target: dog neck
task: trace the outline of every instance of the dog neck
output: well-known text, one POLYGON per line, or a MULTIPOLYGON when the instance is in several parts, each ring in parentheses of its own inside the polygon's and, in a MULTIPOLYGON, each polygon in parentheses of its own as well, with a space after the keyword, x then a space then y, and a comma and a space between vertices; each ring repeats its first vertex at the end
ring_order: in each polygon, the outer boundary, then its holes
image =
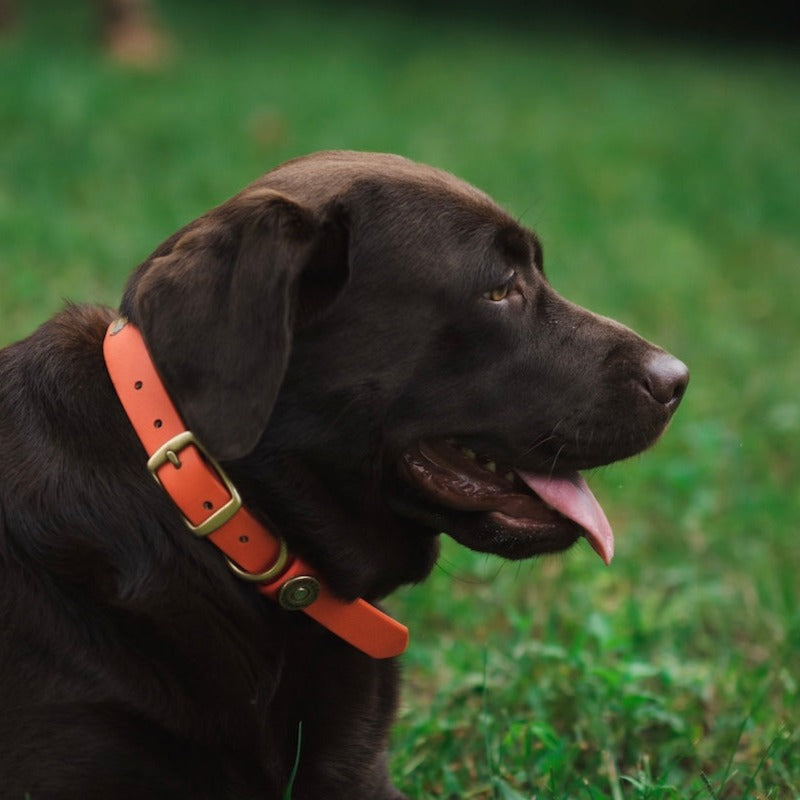
POLYGON ((258 591, 277 603, 288 612, 301 611, 354 647, 374 658, 395 657, 405 650, 408 640, 408 629, 362 599, 347 603, 333 595, 317 571, 289 551, 283 538, 273 532, 247 510, 231 480, 184 423, 162 383, 141 335, 135 326, 120 318, 110 325, 104 340, 104 356, 108 371, 121 403, 148 456, 147 469, 159 485, 171 498, 191 535, 208 540, 221 551, 235 576, 256 586, 258 591))

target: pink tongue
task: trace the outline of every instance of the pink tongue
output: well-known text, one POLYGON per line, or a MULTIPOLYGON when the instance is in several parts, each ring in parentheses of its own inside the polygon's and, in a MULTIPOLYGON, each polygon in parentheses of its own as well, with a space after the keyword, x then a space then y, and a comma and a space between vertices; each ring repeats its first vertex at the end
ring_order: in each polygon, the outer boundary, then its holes
POLYGON ((581 475, 576 473, 566 477, 554 477, 517 471, 517 475, 548 505, 583 528, 587 539, 592 547, 608 566, 613 557, 614 551, 614 539, 612 529, 604 512, 581 475))

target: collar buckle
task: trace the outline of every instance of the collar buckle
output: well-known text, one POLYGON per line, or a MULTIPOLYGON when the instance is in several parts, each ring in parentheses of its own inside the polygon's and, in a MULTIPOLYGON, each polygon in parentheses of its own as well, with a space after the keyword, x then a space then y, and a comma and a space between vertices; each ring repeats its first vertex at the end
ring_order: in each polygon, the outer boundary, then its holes
POLYGON ((235 486, 224 471, 191 431, 186 430, 172 437, 158 448, 148 460, 147 467, 156 482, 164 488, 157 472, 169 463, 176 469, 180 469, 182 465, 179 456, 180 452, 191 446, 195 447, 211 467, 225 487, 231 498, 199 525, 194 525, 187 517, 182 514, 183 521, 192 533, 199 538, 203 538, 219 529, 233 517, 242 507, 242 500, 235 486))

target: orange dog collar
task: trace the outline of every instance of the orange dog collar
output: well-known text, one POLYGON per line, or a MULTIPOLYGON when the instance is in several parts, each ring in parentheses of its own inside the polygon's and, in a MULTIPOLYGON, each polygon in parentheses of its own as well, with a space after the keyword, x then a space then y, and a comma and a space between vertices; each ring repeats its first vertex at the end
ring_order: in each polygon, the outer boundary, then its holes
POLYGON ((300 610, 353 646, 375 659, 400 655, 408 644, 408 629, 361 598, 348 603, 334 596, 314 569, 288 552, 285 541, 270 531, 244 507, 238 492, 226 474, 185 425, 162 383, 139 331, 123 318, 112 322, 104 338, 104 355, 107 368, 119 398, 148 456, 147 467, 157 482, 169 495, 179 510, 187 527, 195 536, 209 539, 224 555, 235 576, 258 585, 258 590, 290 611, 300 610))

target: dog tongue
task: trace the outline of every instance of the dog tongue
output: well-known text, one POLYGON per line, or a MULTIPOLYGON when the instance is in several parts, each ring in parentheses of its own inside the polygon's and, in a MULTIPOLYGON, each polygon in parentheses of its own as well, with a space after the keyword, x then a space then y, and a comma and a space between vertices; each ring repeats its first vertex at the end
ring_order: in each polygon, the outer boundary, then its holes
POLYGON ((604 512, 581 475, 577 473, 564 477, 555 477, 518 471, 517 475, 548 505, 583 528, 587 539, 592 547, 608 566, 614 553, 614 539, 612 529, 604 512))

